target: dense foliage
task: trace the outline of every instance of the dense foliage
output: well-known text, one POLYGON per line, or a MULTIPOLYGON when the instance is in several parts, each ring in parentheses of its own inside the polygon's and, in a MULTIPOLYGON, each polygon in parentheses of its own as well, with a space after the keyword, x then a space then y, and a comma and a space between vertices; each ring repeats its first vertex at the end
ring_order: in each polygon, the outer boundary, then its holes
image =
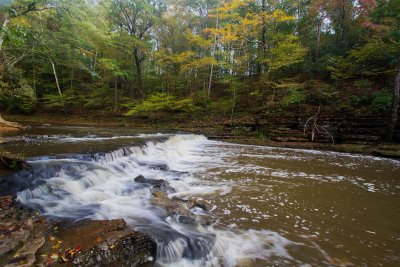
POLYGON ((38 109, 61 112, 80 112, 91 109, 106 110, 134 116, 148 115, 155 116, 156 112, 196 114, 215 113, 231 116, 238 113, 283 112, 306 106, 313 110, 321 104, 330 112, 344 112, 389 116, 392 105, 393 80, 400 66, 400 0, 294 0, 275 1, 253 0, 66 0, 9 0, 0 2, 0 99, 1 109, 30 113, 38 109))

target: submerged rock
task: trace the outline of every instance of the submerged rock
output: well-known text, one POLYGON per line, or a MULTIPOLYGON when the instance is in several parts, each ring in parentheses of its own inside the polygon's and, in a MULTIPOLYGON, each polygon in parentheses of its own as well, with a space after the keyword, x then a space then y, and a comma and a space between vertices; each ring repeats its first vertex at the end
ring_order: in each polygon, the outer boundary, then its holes
POLYGON ((190 216, 191 212, 181 203, 173 199, 168 198, 168 197, 165 193, 161 192, 154 192, 153 194, 153 198, 151 199, 151 203, 155 206, 161 208, 164 213, 165 218, 169 216, 176 215, 186 215, 190 216))
POLYGON ((170 184, 168 181, 160 179, 150 179, 146 178, 142 175, 138 175, 134 180, 135 182, 143 184, 147 184, 152 187, 152 191, 155 192, 159 191, 157 192, 170 193, 175 193, 176 191, 170 184))
POLYGON ((20 158, 12 155, 11 153, 1 152, 0 150, 0 169, 16 170, 14 171, 26 169, 32 168, 31 167, 27 162, 20 158))
POLYGON ((255 260, 254 260, 250 258, 243 258, 245 259, 241 259, 237 260, 235 267, 255 267, 256 265, 256 264, 255 260))
MULTIPOLYGON (((205 214, 202 216, 198 216, 187 208, 187 202, 183 202, 178 198, 174 198, 170 199, 165 193, 159 192, 154 192, 152 197, 151 202, 154 206, 161 208, 164 218, 171 217, 175 217, 179 223, 196 225, 209 226, 215 223, 218 220, 210 214, 205 214)), ((204 208, 204 212, 209 210, 206 204, 201 205, 199 202, 195 201, 193 205, 198 204, 204 208)))
POLYGON ((154 165, 149 165, 149 168, 154 170, 169 171, 170 169, 167 164, 152 164, 154 165))
POLYGON ((205 202, 200 200, 194 200, 192 205, 191 209, 195 208, 199 208, 206 212, 210 211, 210 209, 208 205, 209 204, 205 202))

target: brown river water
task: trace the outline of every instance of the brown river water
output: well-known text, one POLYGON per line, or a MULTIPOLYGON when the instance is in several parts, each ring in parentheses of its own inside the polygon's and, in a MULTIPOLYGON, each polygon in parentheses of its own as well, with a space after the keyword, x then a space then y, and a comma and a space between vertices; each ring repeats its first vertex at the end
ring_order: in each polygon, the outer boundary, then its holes
POLYGON ((5 149, 24 154, 33 166, 33 170, 18 173, 12 177, 16 181, 23 181, 20 186, 13 187, 18 193, 18 200, 50 217, 81 219, 103 219, 124 218, 134 229, 151 233, 159 244, 156 265, 164 266, 400 266, 400 161, 360 155, 242 145, 208 140, 204 136, 170 132, 158 133, 147 131, 123 128, 61 127, 45 126, 33 128, 23 133, 25 141, 3 145, 5 149), (168 196, 203 201, 210 207, 210 211, 191 209, 195 216, 211 216, 216 219, 216 224, 208 226, 186 224, 173 217, 164 218, 150 200, 151 192, 131 180, 138 175, 143 175, 147 178, 167 180, 174 189, 168 196))

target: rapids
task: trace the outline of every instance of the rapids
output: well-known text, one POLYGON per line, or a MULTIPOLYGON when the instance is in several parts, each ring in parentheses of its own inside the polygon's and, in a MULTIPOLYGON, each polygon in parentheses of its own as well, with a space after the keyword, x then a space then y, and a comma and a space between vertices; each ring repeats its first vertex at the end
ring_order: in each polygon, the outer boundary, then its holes
POLYGON ((398 161, 373 157, 338 153, 275 148, 234 144, 209 140, 201 135, 170 133, 143 133, 124 130, 105 129, 101 134, 97 128, 85 128, 61 129, 52 127, 53 134, 42 135, 37 128, 27 135, 23 144, 10 145, 9 149, 26 153, 33 168, 13 175, 0 189, 17 192, 18 201, 41 212, 45 216, 72 220, 93 219, 111 219, 124 218, 133 229, 148 233, 156 239, 158 244, 157 265, 162 266, 235 266, 252 262, 257 266, 276 265, 314 265, 323 266, 338 265, 395 265, 400 263, 400 180, 400 165, 398 161), (212 215, 217 218, 215 223, 207 225, 183 222, 179 216, 168 216, 152 202, 152 187, 133 181, 139 174, 149 179, 160 179, 168 181, 173 190, 166 192, 170 198, 176 197, 187 200, 196 199, 207 203, 211 207, 210 211, 194 208, 190 211, 200 217, 212 215))

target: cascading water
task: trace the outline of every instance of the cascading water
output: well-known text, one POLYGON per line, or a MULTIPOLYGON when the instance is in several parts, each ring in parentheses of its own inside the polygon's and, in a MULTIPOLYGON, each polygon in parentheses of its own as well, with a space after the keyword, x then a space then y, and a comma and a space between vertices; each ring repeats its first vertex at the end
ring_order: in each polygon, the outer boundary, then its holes
MULTIPOLYGON (((14 177, 17 181, 25 180, 31 182, 26 189, 18 193, 18 199, 21 203, 39 210, 46 216, 79 220, 84 219, 109 219, 124 218, 134 229, 151 234, 158 241, 158 250, 157 259, 159 264, 186 265, 217 265, 234 266, 238 257, 261 257, 265 238, 279 238, 278 234, 258 232, 254 231, 237 233, 224 230, 216 230, 211 226, 206 226, 196 223, 182 223, 177 216, 165 216, 159 208, 151 203, 152 187, 135 182, 134 178, 140 175, 152 180, 166 180, 174 191, 169 196, 185 196, 215 194, 224 195, 230 191, 230 183, 211 183, 189 174, 218 161, 200 153, 208 141, 204 136, 194 135, 175 135, 162 142, 148 142, 143 146, 134 146, 122 148, 112 152, 89 155, 74 155, 51 157, 40 157, 32 159, 29 163, 33 166, 32 170, 21 172, 14 177), (240 246, 243 250, 243 244, 250 248, 241 255, 234 251, 240 246)), ((289 244, 288 240, 283 240, 283 244, 289 244)), ((52 140, 56 140, 55 136, 50 138, 52 140)))
MULTIPOLYGON (((34 136, 26 137, 32 169, 18 173, 0 182, 0 192, 18 192, 18 201, 42 212, 46 216, 74 220, 123 218, 133 229, 151 234, 158 243, 157 266, 267 266, 308 265, 325 266, 378 265, 394 265, 398 260, 400 235, 398 198, 400 194, 400 163, 393 160, 341 153, 298 150, 241 145, 209 140, 200 135, 172 134, 132 134, 130 129, 101 129, 103 134, 94 135, 99 129, 78 127, 71 129, 60 128, 32 129, 34 136), (162 199, 155 199, 155 191, 161 191, 171 199, 180 199, 185 210, 167 212, 162 199), (190 205, 194 200, 207 203, 209 210, 190 205), (47 135, 36 135, 41 131, 45 131, 47 135)), ((17 151, 26 150, 25 143, 18 143, 7 148, 17 151)))

